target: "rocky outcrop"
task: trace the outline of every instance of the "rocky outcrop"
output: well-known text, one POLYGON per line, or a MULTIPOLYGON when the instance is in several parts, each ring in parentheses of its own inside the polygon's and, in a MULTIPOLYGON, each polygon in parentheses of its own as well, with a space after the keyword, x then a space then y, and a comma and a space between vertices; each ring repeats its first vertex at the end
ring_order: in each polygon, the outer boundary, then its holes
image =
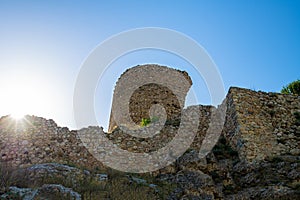
POLYGON ((42 164, 38 164, 23 168, 17 168, 13 169, 9 166, 1 169, 0 177, 3 182, 0 186, 0 199, 26 199, 30 200, 43 199, 72 199, 76 200, 81 199, 120 199, 123 197, 126 199, 145 199, 145 197, 150 197, 147 199, 158 199, 160 196, 164 198, 166 197, 169 191, 169 184, 165 183, 162 183, 158 185, 154 183, 154 179, 150 178, 144 179, 139 176, 132 174, 127 174, 111 170, 112 169, 105 171, 108 173, 100 173, 96 170, 91 171, 56 163, 46 163, 42 164), (133 194, 139 190, 140 194, 133 194), (4 175, 10 175, 5 177, 4 175))
POLYGON ((10 187, 8 191, 0 196, 0 199, 20 199, 28 200, 49 199, 64 199, 77 200, 81 200, 81 195, 69 188, 65 188, 65 187, 59 184, 46 184, 48 185, 44 185, 41 187, 33 189, 31 188, 26 188, 10 187))

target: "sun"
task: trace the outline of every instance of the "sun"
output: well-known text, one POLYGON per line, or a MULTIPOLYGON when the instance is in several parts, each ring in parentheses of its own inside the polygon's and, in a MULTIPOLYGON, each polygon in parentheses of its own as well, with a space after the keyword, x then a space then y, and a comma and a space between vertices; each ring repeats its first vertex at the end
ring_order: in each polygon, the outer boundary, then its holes
POLYGON ((3 114, 4 113, 17 120, 23 119, 25 115, 35 115, 37 116, 44 115, 54 110, 54 106, 48 105, 53 102, 53 96, 50 96, 50 90, 46 87, 41 84, 43 82, 31 81, 35 78, 29 79, 25 79, 21 77, 14 77, 14 79, 11 79, 5 82, 5 84, 0 85, 0 91, 2 92, 0 95, 0 103, 1 101, 0 109, 3 114))
POLYGON ((31 113, 34 108, 34 104, 35 104, 34 100, 34 96, 36 96, 33 92, 32 87, 23 83, 17 82, 15 82, 6 87, 5 96, 6 97, 4 102, 6 106, 6 108, 10 116, 15 119, 20 119, 24 117, 25 115, 31 113))
POLYGON ((16 113, 11 113, 10 115, 13 119, 18 120, 20 120, 24 118, 25 114, 20 112, 14 112, 16 113))

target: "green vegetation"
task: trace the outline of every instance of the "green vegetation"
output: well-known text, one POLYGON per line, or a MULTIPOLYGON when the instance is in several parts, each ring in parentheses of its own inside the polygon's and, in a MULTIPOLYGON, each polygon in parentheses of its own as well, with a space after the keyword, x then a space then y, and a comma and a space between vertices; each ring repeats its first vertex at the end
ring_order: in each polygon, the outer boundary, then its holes
POLYGON ((289 94, 300 95, 300 81, 299 79, 297 80, 292 82, 282 88, 281 93, 285 94, 289 94))
POLYGON ((142 118, 142 120, 140 124, 142 127, 148 126, 151 122, 152 123, 159 121, 159 117, 155 116, 150 119, 151 118, 142 118))
POLYGON ((140 124, 142 127, 147 126, 151 123, 151 119, 147 118, 142 118, 142 120, 140 124))

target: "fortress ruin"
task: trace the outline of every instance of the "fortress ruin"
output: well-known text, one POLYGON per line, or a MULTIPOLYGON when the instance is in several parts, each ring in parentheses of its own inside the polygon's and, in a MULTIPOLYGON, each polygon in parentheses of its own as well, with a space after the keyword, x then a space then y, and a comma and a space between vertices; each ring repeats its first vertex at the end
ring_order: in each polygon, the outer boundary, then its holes
POLYGON ((151 118, 150 113, 152 105, 161 105, 165 110, 167 116, 167 120, 177 117, 181 112, 184 106, 186 96, 192 84, 192 81, 187 72, 173 69, 164 66, 154 65, 140 65, 127 70, 121 75, 116 84, 113 96, 112 107, 108 131, 111 133, 118 123, 119 125, 124 124, 128 126, 130 123, 130 118, 135 124, 139 125, 143 118, 151 118))

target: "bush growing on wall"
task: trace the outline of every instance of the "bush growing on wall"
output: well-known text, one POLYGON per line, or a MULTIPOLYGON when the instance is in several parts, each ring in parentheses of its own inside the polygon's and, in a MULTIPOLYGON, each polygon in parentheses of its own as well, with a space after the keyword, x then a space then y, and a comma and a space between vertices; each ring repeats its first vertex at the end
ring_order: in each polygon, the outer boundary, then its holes
POLYGON ((297 80, 292 82, 282 88, 281 93, 286 94, 291 94, 300 95, 300 81, 299 79, 297 80))
POLYGON ((149 125, 151 123, 153 123, 159 121, 159 117, 155 116, 150 119, 148 118, 142 118, 142 120, 140 124, 142 127, 149 125))
POLYGON ((149 125, 151 122, 152 121, 148 118, 142 118, 141 125, 143 127, 149 125))

